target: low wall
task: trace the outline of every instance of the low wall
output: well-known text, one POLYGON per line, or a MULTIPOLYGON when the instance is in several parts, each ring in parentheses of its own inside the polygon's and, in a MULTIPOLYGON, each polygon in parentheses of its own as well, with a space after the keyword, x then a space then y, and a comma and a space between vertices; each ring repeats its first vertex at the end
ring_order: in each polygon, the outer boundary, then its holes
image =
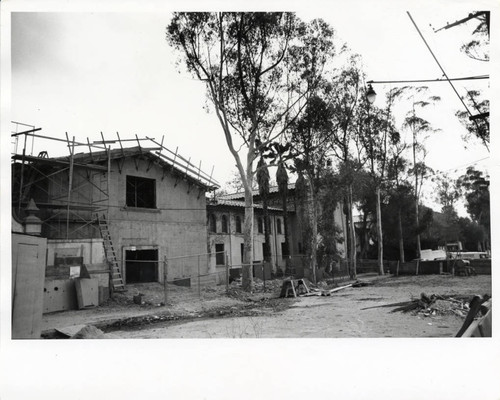
MULTIPOLYGON (((452 260, 435 260, 431 261, 413 261, 399 264, 399 268, 397 262, 390 262, 390 270, 391 274, 408 275, 417 275, 417 263, 418 265, 418 274, 426 275, 429 274, 453 273, 454 261, 452 260)), ((471 265, 479 275, 491 275, 491 259, 480 259, 476 260, 470 260, 471 265)))
MULTIPOLYGON (((368 273, 379 273, 379 271, 378 260, 357 260, 356 265, 356 270, 357 274, 368 273)), ((384 272, 386 272, 390 270, 390 266, 392 262, 388 261, 389 260, 384 260, 383 262, 384 268, 384 272)))
MULTIPOLYGON (((75 266, 67 265, 50 265, 46 267, 43 302, 43 313, 49 313, 59 311, 74 310, 78 309, 77 298, 77 294, 75 286, 75 278, 81 277, 79 275, 72 277, 70 273, 75 266)), ((98 290, 98 304, 101 304, 109 299, 109 270, 107 264, 87 264, 85 265, 90 277, 97 280, 98 290)))
POLYGON ((490 259, 476 259, 474 260, 470 260, 471 265, 475 270, 477 274, 482 275, 491 275, 492 273, 492 260, 490 259))

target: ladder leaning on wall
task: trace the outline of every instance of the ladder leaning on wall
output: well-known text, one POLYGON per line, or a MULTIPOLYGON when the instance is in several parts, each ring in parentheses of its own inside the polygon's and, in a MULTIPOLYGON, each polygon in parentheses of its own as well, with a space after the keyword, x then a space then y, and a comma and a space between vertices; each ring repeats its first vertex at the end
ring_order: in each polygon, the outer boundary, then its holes
POLYGON ((112 242, 108 224, 105 213, 97 213, 97 220, 100 233, 103 240, 104 251, 106 259, 110 268, 110 279, 111 289, 114 291, 124 291, 125 287, 120 268, 117 259, 115 250, 112 242))

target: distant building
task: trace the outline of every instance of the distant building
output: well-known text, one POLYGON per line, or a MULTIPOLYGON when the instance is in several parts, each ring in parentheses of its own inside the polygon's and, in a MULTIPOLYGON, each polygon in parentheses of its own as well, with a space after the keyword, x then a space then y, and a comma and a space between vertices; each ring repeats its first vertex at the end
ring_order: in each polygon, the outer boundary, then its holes
MULTIPOLYGON (((208 245, 211 252, 217 254, 212 263, 219 268, 225 265, 226 261, 222 252, 227 252, 228 262, 232 267, 241 268, 243 261, 243 247, 244 239, 243 230, 245 207, 244 201, 234 200, 227 200, 223 198, 215 201, 209 201, 207 205, 208 229, 208 245)), ((285 269, 285 256, 284 245, 285 241, 283 209, 275 207, 268 207, 270 227, 270 248, 273 266, 281 268, 285 269)), ((254 204, 254 213, 253 259, 255 263, 264 261, 264 245, 265 241, 263 208, 261 204, 254 204)))
MULTIPOLYGON (((287 205, 288 219, 289 251, 286 255, 285 238, 285 221, 282 200, 278 192, 278 186, 271 187, 268 198, 268 208, 270 224, 270 240, 271 262, 275 273, 278 269, 285 270, 287 256, 295 266, 301 268, 308 263, 305 257, 305 240, 300 213, 300 206, 295 195, 295 184, 291 183, 288 188, 287 205)), ((244 192, 219 196, 217 200, 208 202, 207 207, 209 242, 209 248, 212 253, 219 253, 227 250, 230 264, 234 266, 241 265, 243 249, 243 234, 242 230, 244 218, 244 192)), ((262 200, 257 189, 253 192, 254 208, 254 218, 253 259, 258 262, 264 260, 264 218, 262 200)), ((336 208, 331 220, 333 224, 340 228, 342 237, 346 237, 345 221, 341 203, 336 208)), ((339 257, 345 257, 347 244, 343 241, 336 244, 339 257)), ((222 265, 223 260, 219 257, 218 264, 222 265)))

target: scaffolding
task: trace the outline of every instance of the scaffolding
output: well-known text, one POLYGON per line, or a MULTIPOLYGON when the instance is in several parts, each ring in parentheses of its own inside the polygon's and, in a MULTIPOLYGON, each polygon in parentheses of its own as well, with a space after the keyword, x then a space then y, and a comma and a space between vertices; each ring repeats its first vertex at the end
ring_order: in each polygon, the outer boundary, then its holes
POLYGON ((132 149, 139 152, 139 157, 147 157, 152 165, 155 162, 163 168, 162 180, 169 171, 175 175, 176 183, 182 178, 188 181, 190 190, 195 183, 203 189, 210 191, 220 186, 213 176, 213 166, 210 175, 201 170, 201 161, 198 166, 180 155, 177 148, 174 152, 164 146, 164 135, 160 143, 151 137, 123 139, 116 132, 116 139, 106 139, 101 131, 101 140, 91 142, 87 137, 86 142, 78 141, 66 134, 64 139, 41 135, 41 128, 14 121, 11 136, 13 140, 12 165, 12 208, 19 218, 23 218, 24 209, 33 196, 40 211, 39 216, 42 221, 42 235, 49 238, 60 239, 91 238, 100 237, 96 216, 100 213, 108 220, 110 201, 109 189, 112 161, 116 161, 115 165, 120 173, 125 159, 132 149), (56 142, 64 144, 68 152, 66 156, 49 157, 48 149, 53 148, 56 142), (37 155, 33 154, 35 142, 49 143, 37 155), (84 148, 86 152, 76 152, 79 148, 84 148), (133 148, 125 146, 131 143, 135 144, 133 148))

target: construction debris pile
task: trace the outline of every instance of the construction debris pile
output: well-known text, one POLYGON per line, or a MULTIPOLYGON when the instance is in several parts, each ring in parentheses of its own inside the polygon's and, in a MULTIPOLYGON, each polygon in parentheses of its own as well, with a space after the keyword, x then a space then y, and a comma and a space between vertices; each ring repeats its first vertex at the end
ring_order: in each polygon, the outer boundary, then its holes
POLYGON ((334 293, 347 288, 367 286, 372 283, 357 280, 353 283, 337 287, 335 283, 320 282, 316 285, 313 284, 305 279, 285 279, 282 284, 280 297, 317 296, 330 296, 334 293))
POLYGON ((412 312, 419 315, 428 316, 445 315, 454 314, 462 318, 466 317, 470 308, 470 296, 455 296, 453 297, 433 294, 429 296, 422 292, 419 298, 406 302, 392 304, 387 306, 397 306, 390 312, 412 312))

